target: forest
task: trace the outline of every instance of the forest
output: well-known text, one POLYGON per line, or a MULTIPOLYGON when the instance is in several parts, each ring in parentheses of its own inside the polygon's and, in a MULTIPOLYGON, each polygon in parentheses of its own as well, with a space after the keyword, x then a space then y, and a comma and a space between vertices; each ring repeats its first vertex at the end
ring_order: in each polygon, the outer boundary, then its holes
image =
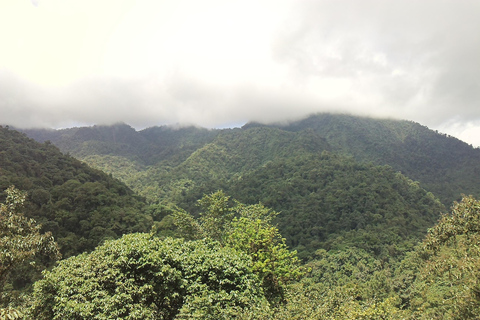
POLYGON ((153 127, 138 131, 126 124, 73 128, 60 130, 0 128, 0 232, 3 251, 0 256, 0 318, 11 319, 478 319, 480 315, 479 249, 480 221, 480 151, 461 141, 413 122, 327 114, 317 114, 296 122, 268 125, 249 123, 241 128, 216 130, 193 127, 153 127))

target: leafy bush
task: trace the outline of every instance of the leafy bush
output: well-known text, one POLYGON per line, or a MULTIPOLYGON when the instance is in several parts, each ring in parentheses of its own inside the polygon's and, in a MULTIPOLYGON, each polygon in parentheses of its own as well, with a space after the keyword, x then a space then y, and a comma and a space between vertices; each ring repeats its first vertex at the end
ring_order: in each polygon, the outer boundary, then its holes
POLYGON ((188 241, 169 238, 161 240, 150 234, 129 234, 118 240, 108 241, 90 254, 84 254, 61 261, 57 267, 46 273, 44 279, 35 284, 33 305, 29 312, 32 319, 143 319, 210 319, 233 318, 245 308, 256 305, 264 300, 257 277, 252 273, 249 258, 229 248, 222 247, 216 242, 206 240, 188 241))

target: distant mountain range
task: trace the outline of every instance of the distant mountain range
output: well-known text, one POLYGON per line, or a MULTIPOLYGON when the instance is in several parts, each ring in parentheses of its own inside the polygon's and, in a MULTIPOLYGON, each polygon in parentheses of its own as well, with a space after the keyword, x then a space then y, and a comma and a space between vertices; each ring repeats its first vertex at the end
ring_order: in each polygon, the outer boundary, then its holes
POLYGON ((220 146, 236 157, 243 158, 251 167, 237 168, 229 168, 236 172, 248 170, 277 156, 293 155, 300 150, 308 149, 313 152, 326 150, 349 157, 364 163, 370 162, 376 165, 388 165, 415 181, 439 198, 447 207, 455 200, 459 200, 462 194, 480 195, 480 150, 458 139, 432 130, 415 122, 329 114, 316 114, 302 120, 282 125, 265 125, 257 123, 249 123, 241 128, 213 130, 193 127, 175 128, 166 126, 149 128, 137 131, 126 124, 74 128, 59 130, 22 130, 30 137, 40 142, 50 141, 62 151, 115 175, 120 173, 108 169, 108 163, 102 165, 94 161, 106 157, 123 158, 143 169, 152 166, 160 168, 166 165, 170 168, 180 165, 192 156, 197 156, 214 145, 220 146), (261 146, 253 144, 253 137, 266 140, 261 146), (255 158, 258 163, 251 163, 255 158), (302 144, 297 143, 302 139, 302 144))
POLYGON ((361 246, 381 256, 387 244, 402 246, 419 239, 452 201, 460 199, 462 194, 471 194, 478 197, 480 193, 480 151, 455 138, 437 133, 415 122, 365 118, 345 115, 317 114, 305 119, 287 124, 269 125, 249 123, 241 128, 214 130, 192 127, 180 128, 154 127, 138 131, 125 124, 53 130, 22 130, 29 136, 41 142, 49 141, 67 153, 118 178, 153 203, 172 203, 193 213, 199 213, 195 202, 204 194, 221 189, 241 202, 254 203, 259 201, 280 212, 277 222, 289 245, 298 250, 304 259, 318 248, 334 249, 350 245, 361 246))

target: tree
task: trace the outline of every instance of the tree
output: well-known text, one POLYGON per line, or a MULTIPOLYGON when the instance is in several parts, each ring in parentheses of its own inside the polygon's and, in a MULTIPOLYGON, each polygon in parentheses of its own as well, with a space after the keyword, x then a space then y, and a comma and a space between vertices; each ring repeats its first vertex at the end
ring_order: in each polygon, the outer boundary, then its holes
POLYGON ((237 201, 233 201, 220 190, 209 195, 205 195, 199 202, 203 210, 199 219, 195 219, 186 212, 178 212, 173 215, 176 224, 180 230, 180 234, 188 238, 201 238, 205 237, 219 241, 223 246, 233 248, 239 252, 245 253, 251 257, 252 269, 260 279, 265 295, 270 302, 275 303, 284 300, 284 291, 287 283, 302 276, 303 272, 295 251, 289 251, 276 226, 272 222, 278 213, 265 207, 261 204, 245 205, 237 201))
POLYGON ((249 257, 230 248, 219 246, 218 242, 207 240, 187 241, 169 238, 162 240, 151 234, 129 234, 120 239, 108 241, 89 254, 85 253, 62 261, 34 286, 34 302, 29 314, 30 318, 39 320, 72 319, 166 319, 229 319, 237 317, 245 309, 261 304, 264 299, 256 276, 252 273, 249 257))
MULTIPOLYGON (((58 247, 50 233, 40 234, 41 226, 36 223, 33 219, 29 219, 23 216, 20 211, 25 201, 26 194, 16 189, 13 185, 6 190, 6 202, 0 205, 0 293, 2 291, 1 302, 4 303, 3 289, 8 277, 11 272, 25 263, 31 261, 38 255, 43 255, 55 259, 60 258, 58 247)), ((1 309, 0 313, 6 313, 5 309, 1 309)), ((10 314, 14 314, 17 311, 13 310, 10 314)))
POLYGON ((413 285, 411 299, 411 305, 418 315, 426 319, 480 319, 480 271, 478 267, 480 263, 480 201, 476 200, 471 196, 464 196, 461 202, 454 203, 451 213, 443 216, 439 221, 429 232, 423 243, 422 249, 419 253, 423 258, 422 264, 419 270, 419 275, 413 285))
POLYGON ((253 270, 260 278, 264 292, 268 300, 274 302, 283 301, 286 284, 301 277, 303 272, 295 251, 289 251, 277 228, 272 224, 272 220, 278 213, 267 208, 260 204, 246 206, 238 202, 234 208, 237 215, 231 222, 225 236, 225 245, 234 248, 240 252, 244 252, 251 256, 253 270))

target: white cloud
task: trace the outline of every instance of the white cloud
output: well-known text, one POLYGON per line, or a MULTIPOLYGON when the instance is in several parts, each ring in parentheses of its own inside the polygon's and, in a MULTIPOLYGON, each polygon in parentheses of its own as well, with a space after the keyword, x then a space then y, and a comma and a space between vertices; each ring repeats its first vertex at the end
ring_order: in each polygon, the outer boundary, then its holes
POLYGON ((127 0, 80 1, 68 0, 0 0, 0 109, 2 122, 20 126, 64 126, 70 123, 107 123, 124 121, 139 127, 158 124, 184 122, 207 126, 219 126, 251 120, 271 122, 322 111, 350 112, 357 114, 410 119, 475 142, 480 124, 480 82, 480 66, 477 62, 480 52, 480 39, 475 34, 480 28, 480 2, 464 0, 404 0, 335 0, 305 1, 235 0, 179 1, 127 0))

